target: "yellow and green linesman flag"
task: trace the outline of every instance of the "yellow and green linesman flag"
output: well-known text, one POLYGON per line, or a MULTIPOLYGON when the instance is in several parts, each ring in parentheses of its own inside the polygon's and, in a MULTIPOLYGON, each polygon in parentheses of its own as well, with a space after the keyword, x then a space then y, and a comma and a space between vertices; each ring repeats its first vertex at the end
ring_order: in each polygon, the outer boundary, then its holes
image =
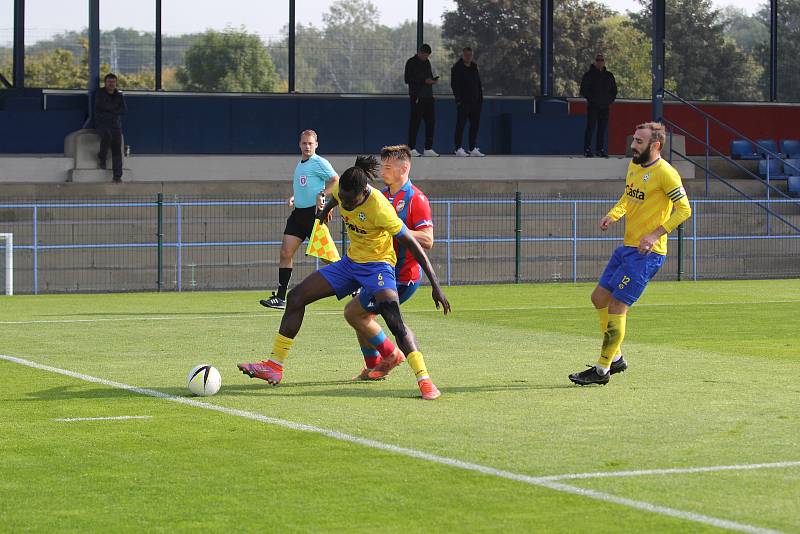
POLYGON ((316 219, 314 225, 305 254, 309 256, 318 257, 324 261, 332 263, 340 260, 340 256, 329 231, 328 226, 324 224, 320 224, 320 220, 316 219))

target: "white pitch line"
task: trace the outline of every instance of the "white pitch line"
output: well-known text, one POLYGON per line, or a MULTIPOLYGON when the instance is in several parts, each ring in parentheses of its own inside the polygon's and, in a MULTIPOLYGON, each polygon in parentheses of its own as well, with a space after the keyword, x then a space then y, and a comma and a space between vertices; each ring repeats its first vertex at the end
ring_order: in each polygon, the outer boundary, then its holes
MULTIPOLYGON (((176 321, 183 320, 188 321, 212 319, 246 319, 264 317, 280 318, 283 314, 275 313, 240 314, 194 316, 185 316, 169 315, 145 317, 119 317, 84 319, 54 319, 7 321, 0 321, 0 325, 52 324, 92 323, 136 321, 176 321)), ((538 306, 487 308, 457 308, 455 312, 500 312, 546 310, 588 310, 587 306, 538 306)), ((769 300, 765 301, 731 302, 717 302, 682 304, 681 307, 732 306, 771 304, 791 304, 800 303, 800 300, 769 300)), ((306 315, 317 315, 322 316, 343 314, 341 310, 324 310, 314 311, 306 311, 306 315)), ((637 308, 654 307, 675 307, 674 303, 637 303, 637 308)), ((416 310, 408 309, 404 311, 405 314, 428 313, 442 313, 441 310, 433 309, 416 310)))
POLYGON ((80 380, 174 402, 299 431, 314 433, 338 440, 452 467, 562 492, 629 507, 648 512, 750 534, 779 534, 781 532, 750 525, 621 497, 593 490, 571 486, 550 480, 546 477, 536 477, 525 475, 446 457, 359 437, 333 430, 271 417, 256 413, 212 404, 185 397, 179 397, 155 390, 133 386, 39 363, 21 358, 0 354, 0 359, 37 369, 66 376, 80 380))
POLYGON ((111 417, 102 417, 80 418, 61 418, 53 419, 53 421, 58 422, 69 422, 92 421, 109 421, 124 420, 147 419, 151 419, 153 416, 115 416, 111 417))
POLYGON ((578 473, 539 477, 542 480, 548 480, 552 481, 620 477, 631 477, 657 475, 685 474, 730 471, 800 467, 800 461, 788 461, 784 462, 727 465, 685 468, 672 468, 643 470, 608 472, 600 472, 578 473))

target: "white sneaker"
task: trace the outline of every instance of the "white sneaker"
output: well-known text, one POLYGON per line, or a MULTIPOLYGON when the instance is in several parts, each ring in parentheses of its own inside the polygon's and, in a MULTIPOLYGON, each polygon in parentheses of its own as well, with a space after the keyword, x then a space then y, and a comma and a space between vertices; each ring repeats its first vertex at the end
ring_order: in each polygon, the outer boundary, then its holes
POLYGON ((460 147, 459 149, 455 151, 455 156, 460 157, 468 157, 469 155, 464 149, 460 147))
POLYGON ((412 149, 411 152, 411 156, 414 157, 420 157, 421 155, 416 149, 412 149))
POLYGON ((432 149, 426 149, 423 154, 423 156, 428 157, 439 157, 439 154, 432 149))
POLYGON ((485 157, 485 154, 481 153, 477 147, 476 147, 469 152, 469 156, 474 157, 485 157))

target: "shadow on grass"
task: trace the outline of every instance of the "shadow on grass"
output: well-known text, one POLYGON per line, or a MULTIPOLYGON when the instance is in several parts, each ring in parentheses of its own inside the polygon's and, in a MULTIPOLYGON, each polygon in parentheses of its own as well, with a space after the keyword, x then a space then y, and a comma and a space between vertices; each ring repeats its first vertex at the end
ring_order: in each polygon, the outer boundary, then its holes
MULTIPOLYGON (((277 387, 262 383, 224 385, 215 398, 246 396, 307 397, 356 398, 419 398, 419 393, 415 387, 411 386, 399 388, 390 386, 389 382, 355 382, 348 380, 331 381, 303 382, 282 384, 277 387), (339 386, 334 389, 329 386, 339 386)), ((143 396, 135 391, 110 387, 88 387, 76 385, 74 386, 62 386, 29 393, 26 400, 35 401, 53 401, 75 399, 123 399, 143 396)), ((552 390, 574 388, 573 384, 537 384, 517 383, 515 384, 502 384, 467 386, 445 386, 441 388, 444 395, 478 394, 482 393, 539 390, 552 390)), ((177 397, 194 398, 201 401, 206 398, 192 396, 185 387, 151 387, 142 388, 177 397)))
MULTIPOLYGON (((252 311, 242 311, 228 312, 213 310, 198 312, 179 312, 171 311, 149 312, 113 312, 91 313, 84 313, 66 314, 62 313, 54 314, 36 314, 35 317, 57 317, 61 318, 82 317, 151 317, 174 316, 185 316, 189 317, 194 316, 248 316, 261 315, 266 316, 273 315, 269 311, 256 309, 252 311)), ((279 317, 280 314, 273 314, 279 317)))

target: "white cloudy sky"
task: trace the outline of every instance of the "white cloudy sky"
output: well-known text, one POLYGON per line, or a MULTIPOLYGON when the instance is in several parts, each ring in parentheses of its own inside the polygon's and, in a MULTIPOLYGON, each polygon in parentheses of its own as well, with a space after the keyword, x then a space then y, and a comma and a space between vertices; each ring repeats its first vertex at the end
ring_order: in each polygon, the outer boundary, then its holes
MULTIPOLYGON (((223 28, 227 26, 243 26, 264 36, 276 36, 288 20, 288 0, 236 0, 214 1, 186 0, 162 0, 163 14, 162 28, 164 33, 170 35, 201 31, 208 28, 223 28)), ((26 21, 27 34, 26 40, 30 42, 47 37, 59 31, 80 29, 86 26, 86 0, 27 0, 26 21)), ((150 30, 154 27, 153 0, 101 0, 101 28, 108 29, 119 27, 130 27, 142 30, 150 30)), ((416 0, 371 0, 381 11, 382 24, 393 25, 403 20, 416 18, 416 0)), ((296 0, 298 22, 320 24, 322 15, 333 0, 296 0)), ((454 4, 453 0, 425 0, 425 20, 438 23, 442 12, 451 9, 454 4)), ((714 0, 715 6, 734 5, 751 13, 766 0, 714 0)), ((10 15, 0 17, 0 33, 10 32, 13 0, 0 0, 0 9, 10 15)), ((618 11, 638 10, 639 4, 634 0, 605 0, 605 4, 618 11)))

